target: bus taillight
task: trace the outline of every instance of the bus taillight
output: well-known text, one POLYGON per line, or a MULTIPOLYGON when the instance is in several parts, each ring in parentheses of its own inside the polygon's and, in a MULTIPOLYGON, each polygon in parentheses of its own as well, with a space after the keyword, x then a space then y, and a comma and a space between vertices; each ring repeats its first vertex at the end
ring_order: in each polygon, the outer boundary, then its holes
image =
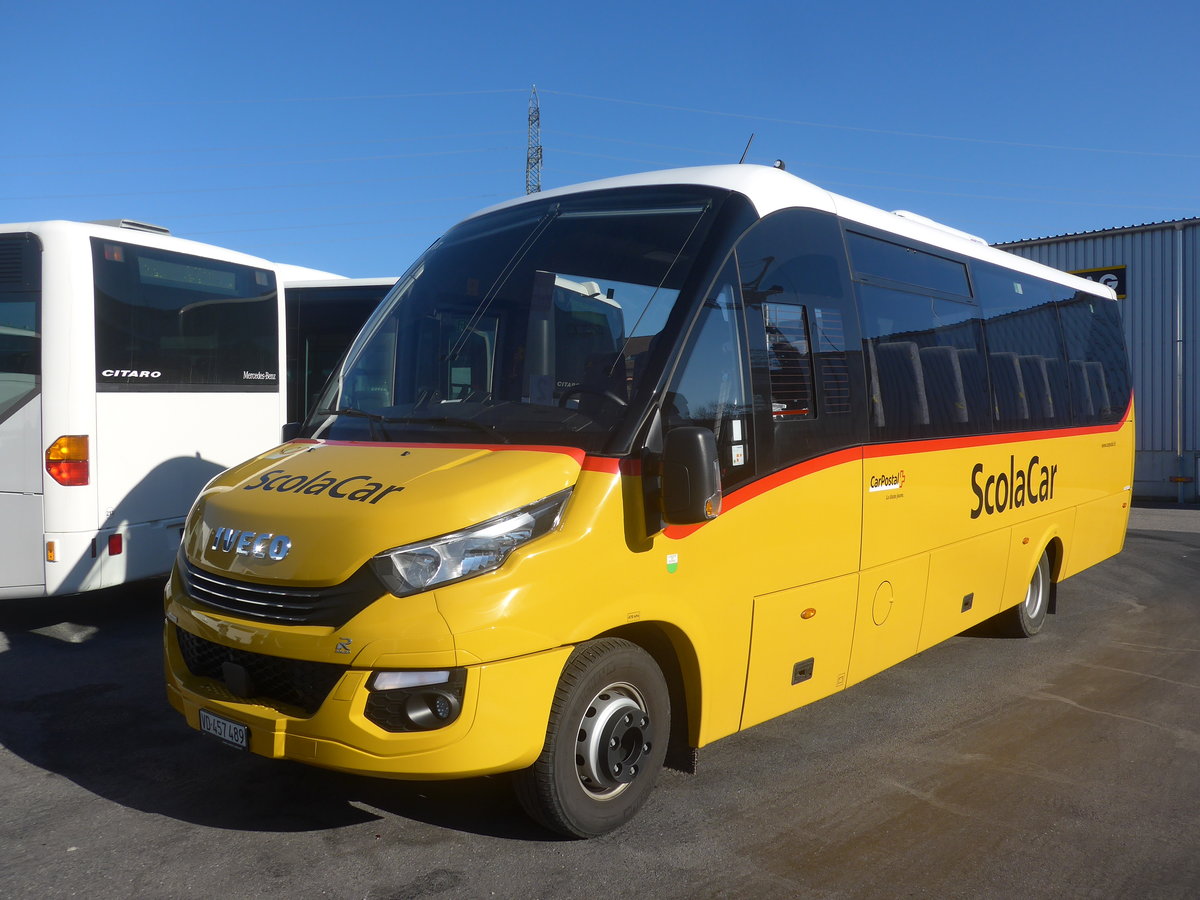
POLYGON ((89 481, 89 440, 87 435, 64 435, 55 440, 46 451, 46 470, 55 481, 66 486, 88 485, 89 481))

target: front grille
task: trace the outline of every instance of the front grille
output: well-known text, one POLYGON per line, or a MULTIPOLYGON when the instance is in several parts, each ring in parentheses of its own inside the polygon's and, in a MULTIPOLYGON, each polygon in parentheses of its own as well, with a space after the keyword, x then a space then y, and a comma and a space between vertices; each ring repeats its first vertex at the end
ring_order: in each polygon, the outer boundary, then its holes
POLYGON ((304 661, 274 657, 216 644, 177 627, 175 631, 182 656, 190 672, 195 676, 215 679, 225 685, 236 698, 243 700, 266 700, 287 706, 297 707, 310 716, 316 712, 347 668, 336 664, 304 661))
POLYGON ((180 553, 178 570, 184 589, 190 598, 205 606, 243 618, 289 625, 323 625, 336 627, 342 625, 381 595, 383 589, 367 565, 340 585, 322 588, 299 589, 286 586, 251 583, 207 572, 193 565, 180 553))

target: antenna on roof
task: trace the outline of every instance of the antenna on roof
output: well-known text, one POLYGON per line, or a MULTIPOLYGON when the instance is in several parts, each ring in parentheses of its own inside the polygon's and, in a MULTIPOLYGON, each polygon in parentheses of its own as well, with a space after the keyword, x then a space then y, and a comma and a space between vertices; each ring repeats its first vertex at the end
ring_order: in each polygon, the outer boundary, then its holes
POLYGON ((741 157, 739 160, 739 165, 744 163, 748 154, 751 145, 755 137, 755 133, 752 133, 748 141, 741 157))

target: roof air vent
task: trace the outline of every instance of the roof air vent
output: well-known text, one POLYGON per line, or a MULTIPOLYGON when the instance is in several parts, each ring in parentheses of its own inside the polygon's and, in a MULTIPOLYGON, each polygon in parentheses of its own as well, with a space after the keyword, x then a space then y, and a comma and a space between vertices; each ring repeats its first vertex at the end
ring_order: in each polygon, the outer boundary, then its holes
POLYGON ((156 234, 169 235, 170 232, 168 228, 161 226, 129 219, 115 219, 111 220, 104 220, 94 221, 90 223, 100 225, 137 230, 156 234))

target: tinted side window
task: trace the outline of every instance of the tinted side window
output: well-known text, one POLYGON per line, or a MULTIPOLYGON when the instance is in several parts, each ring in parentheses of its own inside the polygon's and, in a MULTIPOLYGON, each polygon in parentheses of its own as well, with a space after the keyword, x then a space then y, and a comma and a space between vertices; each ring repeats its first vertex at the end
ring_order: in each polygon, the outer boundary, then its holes
POLYGON ((815 410, 812 358, 806 306, 780 303, 763 303, 762 308, 770 381, 771 415, 775 420, 792 417, 813 418, 815 410))
POLYGON ((965 265, 961 262, 910 247, 848 230, 846 236, 852 263, 857 279, 867 283, 881 283, 920 289, 962 298, 969 298, 971 293, 965 265))
POLYGON ((1119 421, 1126 411, 1131 391, 1129 370, 1117 302, 1082 293, 1059 306, 1067 352, 1071 398, 1076 424, 1107 424, 1119 421))
POLYGON ((979 263, 973 267, 976 286, 985 315, 985 332, 991 376, 991 398, 994 419, 1000 431, 1065 426, 1072 424, 1070 392, 1057 304, 1069 290, 1065 287, 997 266, 979 263))
POLYGON ((987 392, 987 366, 982 339, 979 308, 971 299, 966 267, 959 262, 918 249, 848 232, 868 363, 872 437, 876 440, 889 441, 991 431, 991 416, 987 392))
POLYGON ((775 470, 827 451, 863 442, 866 420, 860 400, 865 391, 857 322, 841 233, 835 217, 809 210, 785 210, 763 220, 743 238, 737 248, 752 359, 760 470, 775 470))
POLYGON ((278 391, 278 318, 275 275, 270 271, 200 257, 92 238, 95 309, 97 385, 100 390, 219 390, 278 391))
POLYGON ((728 489, 749 480, 754 474, 754 466, 750 408, 746 386, 746 364, 743 336, 743 309, 735 265, 731 260, 711 290, 692 331, 682 364, 664 398, 662 413, 666 428, 688 425, 708 427, 716 434, 723 488, 728 489))
POLYGON ((978 309, 970 304, 860 284, 859 288, 870 375, 873 435, 880 440, 897 440, 953 434, 985 432, 991 429, 987 398, 987 371, 980 336, 978 309))
POLYGON ((299 421, 304 418, 337 365, 351 341, 388 289, 387 285, 355 285, 348 287, 317 287, 287 288, 286 293, 287 319, 287 349, 288 421, 299 421))
POLYGON ((36 394, 40 382, 41 256, 38 241, 34 234, 0 234, 0 422, 36 394))

